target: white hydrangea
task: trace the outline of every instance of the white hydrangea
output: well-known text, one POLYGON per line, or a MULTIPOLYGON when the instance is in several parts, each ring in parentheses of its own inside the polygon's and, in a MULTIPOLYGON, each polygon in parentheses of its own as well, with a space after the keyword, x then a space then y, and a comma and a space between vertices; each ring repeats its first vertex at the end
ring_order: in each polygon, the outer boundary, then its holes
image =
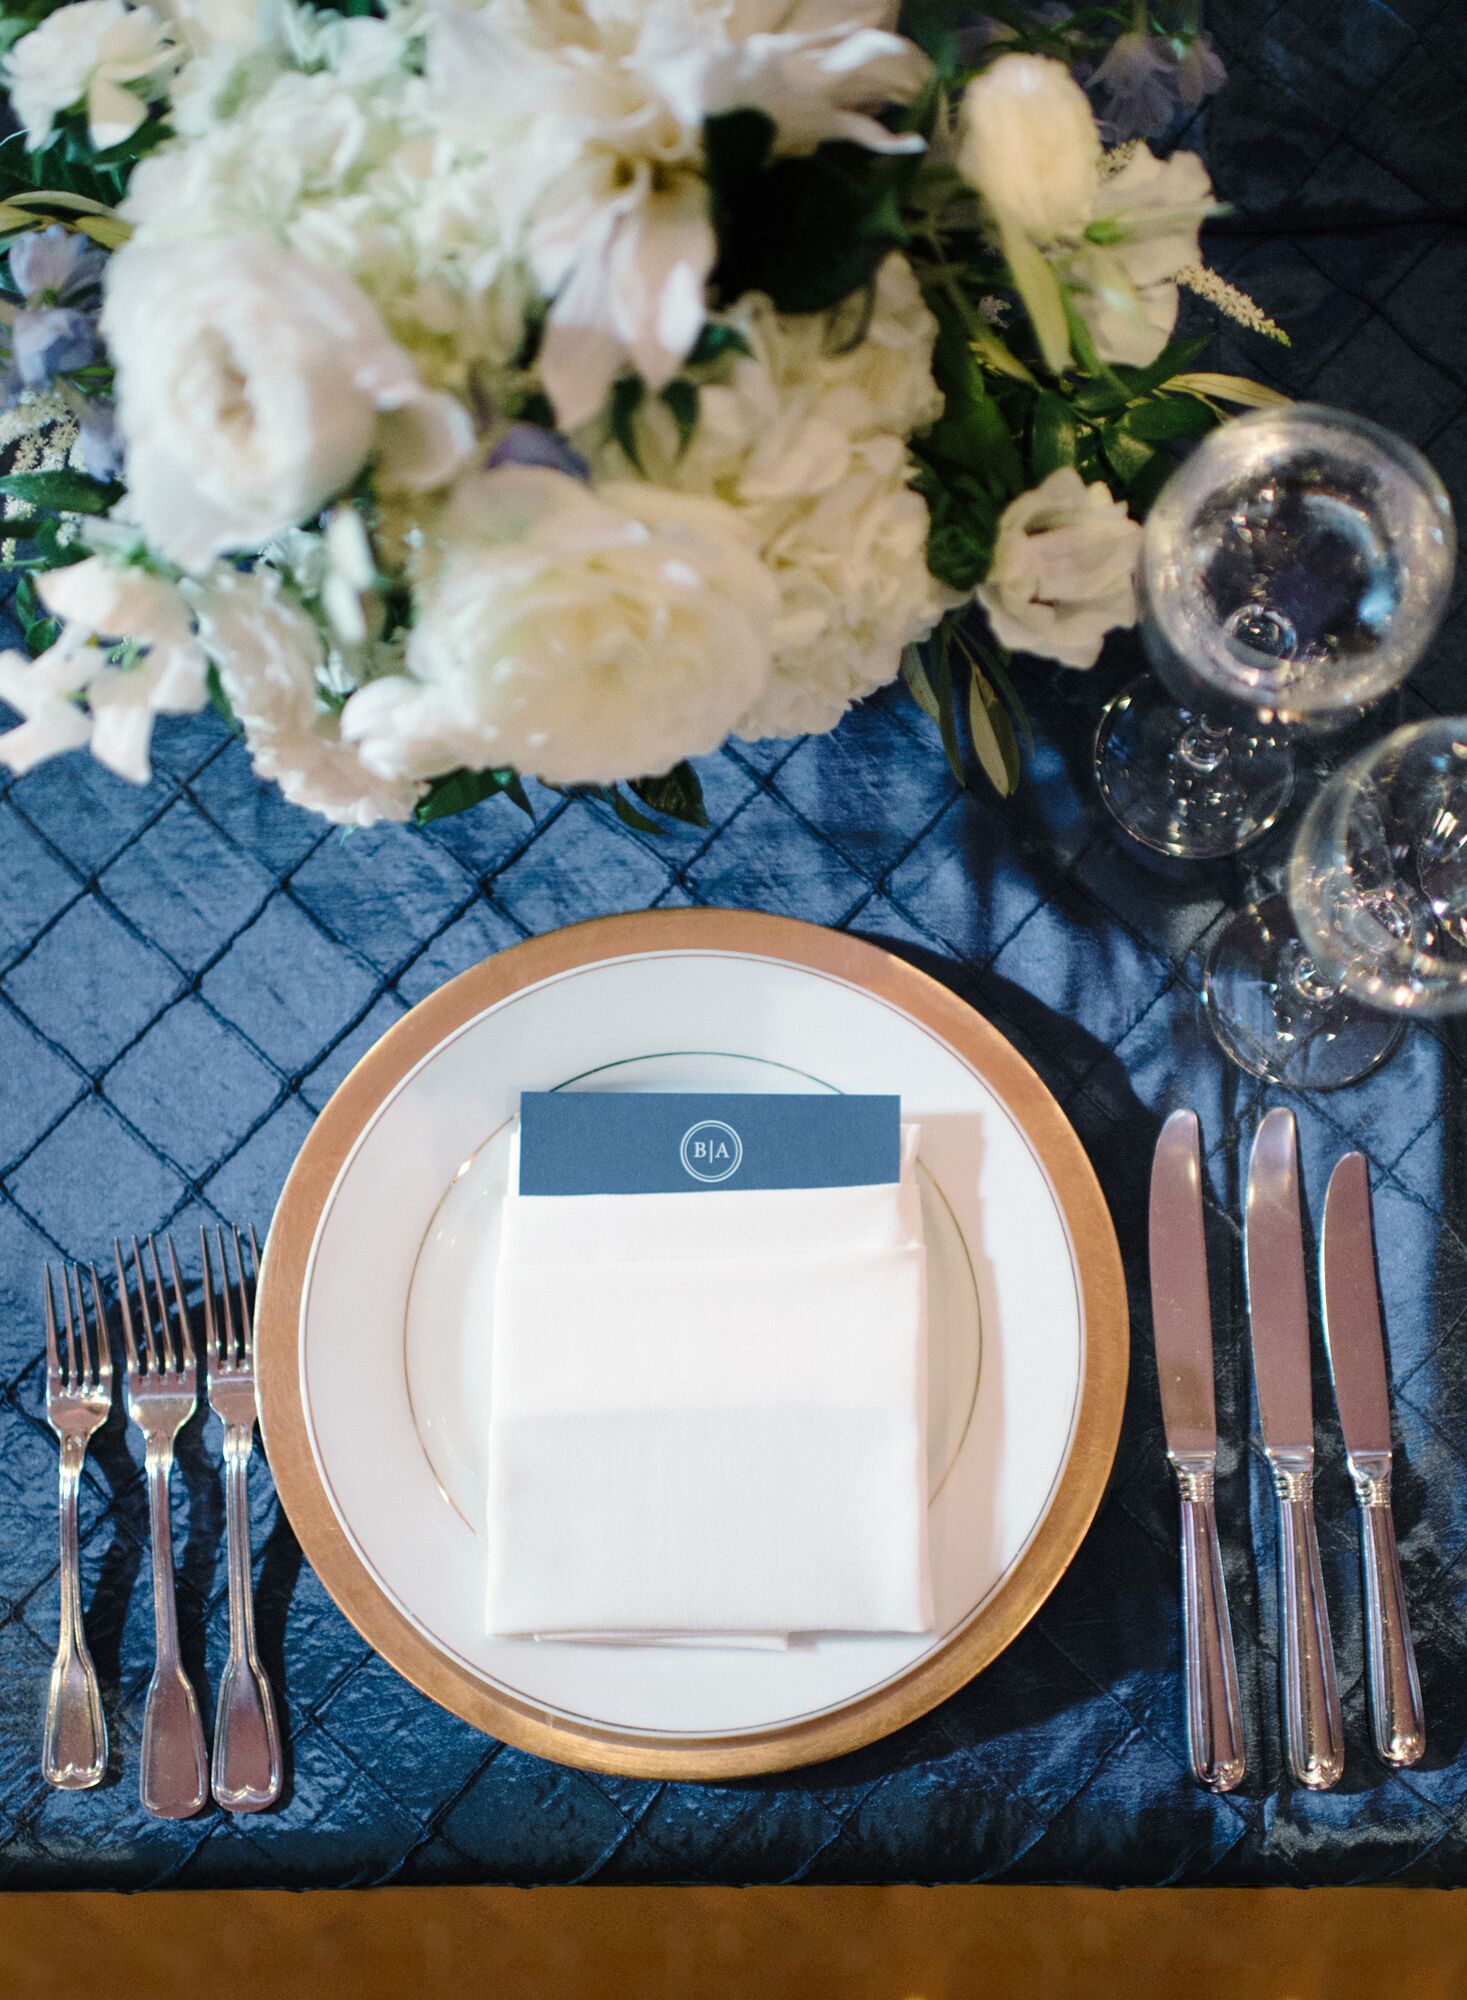
MULTIPOLYGON (((666 406, 648 401, 640 428, 639 457, 649 475, 687 492, 716 496, 744 520, 779 591, 770 681, 738 717, 737 732, 749 738, 829 730, 849 705, 895 677, 904 645, 929 633, 950 600, 925 567, 928 508, 909 484, 908 437, 941 414, 941 399, 930 369, 936 328, 906 259, 894 254, 882 265, 865 337, 844 352, 831 351, 841 336, 826 315, 781 316, 764 296, 748 295, 726 316, 752 350, 733 362, 727 382, 702 388, 697 426, 684 450, 666 406)), ((618 448, 603 431, 585 443, 597 467, 610 472, 626 468, 618 448)))
POLYGON ((767 679, 774 590, 733 511, 717 502, 634 482, 592 488, 561 472, 511 465, 465 476, 435 527, 431 567, 420 583, 407 660, 412 676, 378 679, 351 696, 342 715, 342 730, 371 768, 395 782, 465 767, 510 766, 557 784, 600 783, 660 772, 720 744, 767 679))

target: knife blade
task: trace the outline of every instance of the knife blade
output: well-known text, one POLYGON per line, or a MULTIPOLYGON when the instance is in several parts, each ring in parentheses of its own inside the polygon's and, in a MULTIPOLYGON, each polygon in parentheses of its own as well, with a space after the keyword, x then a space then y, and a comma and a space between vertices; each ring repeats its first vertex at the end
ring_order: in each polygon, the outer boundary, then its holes
POLYGON ((1313 1449, 1313 1421, 1309 1345, 1309 1326, 1295 1120, 1290 1110, 1277 1108, 1267 1113, 1258 1128, 1251 1156, 1245 1215, 1245 1268, 1254 1368, 1265 1449, 1313 1449))
POLYGON ((1149 1242, 1152 1311, 1163 1420, 1170 1454, 1216 1452, 1212 1333, 1201 1188, 1200 1133, 1195 1112, 1180 1109, 1166 1120, 1155 1151, 1150 1189, 1149 1242))
POLYGON ((1359 1153, 1348 1154, 1336 1165, 1327 1193, 1321 1243, 1321 1277, 1327 1347, 1350 1473, 1360 1514, 1372 1733, 1378 1756, 1395 1769, 1418 1762, 1425 1749, 1424 1712, 1391 1508, 1392 1451, 1387 1366, 1378 1297, 1367 1163, 1359 1153))
POLYGON ((1286 1757, 1296 1781, 1311 1789, 1327 1789, 1338 1781, 1343 1769, 1343 1735, 1329 1621, 1313 1511, 1314 1457, 1308 1314, 1295 1120, 1289 1110, 1275 1107, 1261 1121, 1252 1149, 1245 1212, 1245 1266, 1254 1367, 1265 1450, 1273 1476, 1278 1510, 1282 1703, 1286 1757))
POLYGON ((1336 1399, 1347 1451, 1351 1454, 1392 1452, 1390 1414, 1383 1333, 1379 1308, 1367 1164, 1362 1154, 1350 1153, 1338 1162, 1328 1187, 1321 1241, 1321 1283, 1326 1341, 1336 1399))
POLYGON ((1180 1495, 1184 1658, 1190 1766, 1198 1782, 1217 1793, 1232 1790, 1245 1774, 1245 1755, 1234 1650, 1217 1532, 1214 1495, 1216 1442, 1212 1336, 1201 1188, 1200 1131, 1195 1113, 1180 1109, 1166 1120, 1155 1151, 1150 1191, 1149 1246, 1154 1333, 1165 1433, 1180 1495))

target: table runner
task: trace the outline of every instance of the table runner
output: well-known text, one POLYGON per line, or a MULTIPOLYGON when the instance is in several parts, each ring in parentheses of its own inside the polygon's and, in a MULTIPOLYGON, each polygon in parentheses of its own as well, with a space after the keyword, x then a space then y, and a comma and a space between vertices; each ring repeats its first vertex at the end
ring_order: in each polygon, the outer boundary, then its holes
MULTIPOLYGON (((897 694, 878 697, 826 739, 728 748, 702 765, 712 828, 641 838, 595 803, 540 796, 533 827, 502 801, 420 835, 393 827, 342 838, 255 783, 242 750, 207 716, 160 729, 155 782, 138 792, 78 757, 0 787, 0 1888, 957 1880, 1226 1884, 1467 1881, 1467 1153, 1462 1134, 1467 1037, 1419 1025, 1379 1077, 1331 1099, 1264 1090, 1222 1061, 1197 1011, 1201 962, 1225 910, 1275 875, 1292 829, 1218 868, 1154 866, 1103 826, 1088 780, 1089 735, 1103 699, 1139 661, 1120 644, 1093 675, 1024 671, 1039 741, 1021 798, 1009 806, 957 794, 932 727, 897 694), (146 1501, 134 1442, 115 1421, 90 1456, 81 1496, 83 1586, 120 1774, 91 1795, 48 1792, 38 1770, 41 1708, 56 1631, 55 1446, 41 1419, 39 1269, 49 1255, 98 1256, 114 1233, 267 1216, 311 1120, 357 1055, 412 1002, 484 955, 560 924, 617 910, 693 903, 755 907, 840 926, 908 955, 992 1017, 1052 1085, 1091 1153, 1117 1221, 1133 1303, 1133 1381, 1110 1496, 1070 1571, 1026 1633, 971 1686, 901 1734, 833 1764, 726 1786, 671 1786, 567 1771, 491 1741, 435 1708, 369 1652, 305 1566, 258 1459, 252 1482, 260 1640, 289 1731, 287 1801, 269 1815, 159 1823, 137 1805, 138 1739, 152 1648, 146 1501), (1238 1235, 1240 1164, 1263 1105, 1293 1103, 1315 1215, 1332 1159, 1353 1144, 1371 1157, 1398 1434, 1397 1513, 1431 1731, 1424 1766, 1388 1775, 1369 1750, 1353 1503, 1318 1347, 1319 1520, 1346 1715, 1348 1765, 1338 1791, 1314 1797, 1280 1783, 1271 1490, 1250 1427, 1238 1235), (1145 1176, 1159 1118, 1181 1101, 1200 1110, 1208 1147, 1218 1355, 1219 1499, 1251 1757, 1240 1793, 1213 1799, 1186 1779, 1173 1487, 1163 1456, 1144 1280, 1145 1176)), ((1214 362, 1365 412, 1405 433, 1434 459, 1467 520, 1467 368, 1460 301, 1467 260, 1459 111, 1467 88, 1467 15, 1449 0, 1220 0, 1209 17, 1231 84, 1183 143, 1204 145, 1235 214, 1210 232, 1210 259, 1296 334, 1287 353, 1225 330, 1214 362)), ((174 1512, 184 1653, 200 1689, 217 1686, 227 1629, 218 1436, 193 1425, 183 1438, 174 1512)), ((1462 589, 1453 615, 1402 701, 1405 716, 1467 707, 1462 589)))

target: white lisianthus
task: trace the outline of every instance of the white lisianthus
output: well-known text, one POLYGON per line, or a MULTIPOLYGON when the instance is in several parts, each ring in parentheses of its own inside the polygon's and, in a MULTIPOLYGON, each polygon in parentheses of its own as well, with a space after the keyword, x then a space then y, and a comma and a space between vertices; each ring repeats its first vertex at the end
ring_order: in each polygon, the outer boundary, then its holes
MULTIPOLYGON (((927 506, 909 484, 908 437, 940 415, 942 404, 930 368, 936 329, 907 260, 895 253, 882 264, 863 340, 841 352, 828 315, 780 315, 764 295, 747 294, 725 317, 751 350, 731 363, 726 381, 701 388, 697 426, 684 444, 663 405, 647 400, 639 426, 639 459, 650 476, 681 490, 713 496, 735 509, 748 529, 779 592, 770 680, 738 718, 737 734, 752 738, 828 730, 850 704, 896 676, 903 646, 929 633, 948 601, 926 568, 927 506)), ((627 478, 633 469, 605 435, 584 441, 598 471, 627 478)))
POLYGON ((1126 152, 1121 164, 1104 178, 1095 198, 1096 232, 1106 240, 1086 242, 1068 266, 1077 309, 1088 326, 1102 361, 1145 367, 1159 355, 1171 335, 1179 306, 1176 274, 1199 264, 1199 226, 1214 204, 1208 172, 1197 154, 1179 150, 1163 162, 1142 144, 1126 152))
POLYGON ((256 773, 277 783, 284 797, 339 824, 362 825, 408 819, 421 788, 414 780, 386 780, 366 766, 353 746, 342 739, 337 710, 321 698, 321 683, 330 671, 319 629, 303 607, 291 597, 278 575, 261 568, 249 573, 223 569, 201 582, 185 586, 196 616, 201 644, 218 669, 221 685, 243 730, 256 773))
POLYGON ((53 756, 88 744, 93 724, 78 699, 105 659, 102 651, 77 631, 64 631, 52 646, 33 661, 16 651, 0 652, 0 700, 21 717, 20 722, 0 735, 0 761, 19 775, 53 756))
POLYGON ((461 480, 436 527, 437 560, 421 584, 407 659, 412 678, 383 678, 354 693, 342 714, 343 733, 384 778, 424 777, 457 767, 509 766, 555 783, 601 783, 660 772, 719 745, 767 678, 775 591, 730 508, 642 483, 610 484, 595 492, 568 475, 540 468, 508 466, 461 480))
POLYGON ((1040 485, 1012 501, 1002 513, 989 575, 976 594, 999 642, 1013 650, 1032 653, 1078 669, 1094 666, 1107 631, 1134 623, 1137 615, 1134 573, 1142 531, 1102 482, 1086 485, 1073 466, 1052 471, 1040 485))
POLYGON ((1063 64, 1051 58, 1011 53, 1001 57, 969 83, 960 111, 957 148, 958 171, 1004 223, 1040 245, 1080 237, 1091 219, 1101 160, 1100 139, 1086 95, 1063 64))
POLYGON ((153 547, 183 568, 197 571, 223 552, 257 549, 272 536, 310 517, 375 455, 381 485, 424 489, 448 482, 473 440, 468 414, 452 397, 425 389, 406 354, 392 341, 372 304, 349 282, 261 239, 242 238, 159 245, 130 243, 111 260, 103 325, 116 364, 119 418, 126 445, 130 507, 153 547))
POLYGON ((31 149, 45 145, 58 115, 85 102, 91 145, 101 150, 120 144, 137 130, 147 115, 148 96, 128 87, 162 75, 177 55, 163 20, 149 6, 129 7, 121 0, 75 0, 59 7, 13 47, 6 65, 6 84, 31 149))
POLYGON ((150 744, 155 715, 190 713, 202 708, 206 699, 206 659, 194 634, 188 605, 176 585, 140 569, 92 557, 40 576, 36 587, 44 606, 74 634, 127 645, 136 657, 126 664, 99 663, 85 690, 92 716, 91 747, 94 757, 118 774, 136 783, 147 783, 151 775, 150 744))
POLYGON ((717 250, 704 171, 704 122, 732 107, 764 110, 776 126, 776 150, 799 154, 834 136, 885 150, 921 142, 895 137, 870 114, 915 92, 928 66, 918 50, 893 33, 891 0, 849 0, 835 17, 824 0, 583 0, 548 9, 526 0, 506 0, 473 13, 441 6, 428 19, 429 80, 436 113, 463 140, 481 145, 494 133, 499 198, 508 232, 523 237, 530 271, 551 304, 537 365, 562 427, 578 426, 600 410, 616 376, 630 365, 654 390, 667 384, 691 350, 706 319, 706 288, 717 250))

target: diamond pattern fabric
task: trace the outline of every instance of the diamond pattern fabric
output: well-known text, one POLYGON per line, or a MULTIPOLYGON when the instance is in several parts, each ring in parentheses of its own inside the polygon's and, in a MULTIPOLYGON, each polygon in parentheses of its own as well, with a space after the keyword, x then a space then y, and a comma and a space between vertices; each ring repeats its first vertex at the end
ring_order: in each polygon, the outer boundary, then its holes
MULTIPOLYGON (((1291 826, 1234 866, 1156 866, 1108 832, 1088 783, 1089 738, 1102 700, 1138 662, 1123 644, 1089 677, 1026 665, 1039 747, 1015 805, 957 793, 932 727, 896 694, 879 696, 825 740, 727 748, 704 765, 712 827, 652 840, 593 804, 538 796, 533 826, 502 801, 422 834, 398 829, 340 837, 255 783, 241 749, 209 718, 163 727, 155 782, 140 791, 73 757, 0 787, 0 1887, 350 1886, 384 1883, 1018 1881, 1169 1883, 1467 1882, 1467 1147, 1467 1041, 1451 1027, 1416 1026, 1389 1068, 1339 1097, 1293 1100, 1314 1211, 1337 1154, 1359 1145, 1371 1158, 1399 1450, 1397 1515, 1432 1738, 1424 1766, 1392 1776, 1369 1750, 1353 1505, 1318 1347, 1319 1518, 1346 1717, 1349 1762, 1337 1792, 1308 1796, 1281 1778, 1271 1493, 1251 1427, 1237 1220, 1245 1151, 1264 1105, 1287 1098, 1231 1071, 1212 1046, 1196 1002, 1203 958, 1226 909, 1278 874, 1291 826), (1073 1566, 1030 1627, 989 1670, 923 1721, 838 1763, 723 1787, 646 1783, 569 1772, 492 1741, 436 1708, 369 1652, 306 1566, 257 1459, 253 1494, 259 1638, 288 1729, 288 1793, 275 1813, 158 1823, 137 1802, 138 1739, 152 1644, 146 1506, 137 1439, 115 1417, 92 1448, 80 1503, 88 1631, 113 1725, 114 1772, 95 1794, 49 1793, 38 1775, 40 1720, 57 1619, 54 1444, 43 1426, 39 1270, 46 1256, 101 1257, 113 1234, 267 1216, 312 1118, 351 1063, 400 1012, 456 972, 522 937, 612 910, 692 904, 754 906, 844 927, 913 958, 995 1020, 1054 1088, 1094 1160, 1118 1223, 1133 1304, 1133 1381, 1110 1495, 1073 1566), (1144 1277, 1145 1177, 1159 1118, 1182 1101, 1200 1110, 1208 1148, 1221 1448, 1219 1495, 1251 1759, 1242 1791, 1213 1799, 1186 1777, 1173 1492, 1163 1453, 1144 1277)), ((1433 456, 1467 517, 1462 105, 1467 88, 1467 12, 1447 0, 1219 0, 1209 20, 1232 79, 1196 133, 1235 212, 1211 231, 1211 259, 1295 334, 1288 351, 1224 330, 1213 363, 1359 409, 1405 432, 1433 456)), ((211 1420, 182 1439, 174 1518, 184 1656, 200 1687, 215 1688, 227 1637, 219 1435, 211 1420)), ((1406 715, 1467 707, 1467 608, 1457 609, 1402 702, 1406 715)))

